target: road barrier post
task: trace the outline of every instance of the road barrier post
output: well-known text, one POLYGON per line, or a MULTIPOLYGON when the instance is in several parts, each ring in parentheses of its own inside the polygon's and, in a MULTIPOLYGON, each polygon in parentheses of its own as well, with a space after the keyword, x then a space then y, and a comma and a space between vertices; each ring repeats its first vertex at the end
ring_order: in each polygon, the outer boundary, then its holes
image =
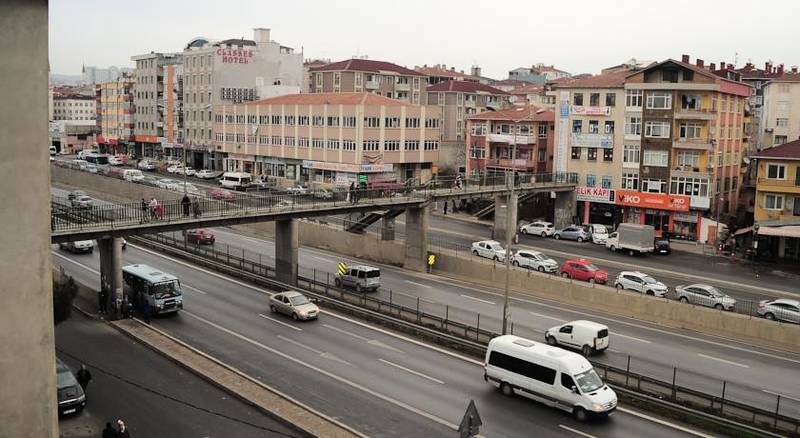
POLYGON ((417 297, 416 300, 416 314, 417 320, 419 323, 420 319, 420 297, 417 297))
POLYGON ((389 295, 389 300, 390 310, 391 310, 393 299, 393 293, 391 289, 390 288, 389 295))
POLYGON ((327 296, 329 292, 330 274, 328 271, 326 274, 326 276, 325 295, 327 296))
POLYGON ((480 313, 478 313, 477 316, 476 336, 476 342, 479 338, 480 334, 480 313))
POLYGON ((778 423, 780 405, 781 397, 780 395, 777 395, 777 400, 775 413, 774 422, 773 428, 777 430, 777 421, 778 423))
POLYGON ((226 244, 226 253, 227 263, 230 264, 230 249, 229 244, 226 244))
POLYGON ((723 413, 725 397, 726 387, 726 381, 723 381, 722 394, 720 406, 720 414, 722 414, 723 413))
POLYGON ((630 368, 631 356, 629 355, 627 356, 626 375, 625 386, 628 387, 629 383, 629 376, 630 368))
POLYGON ((673 368, 672 388, 672 397, 673 401, 676 400, 676 380, 677 368, 675 365, 673 368))

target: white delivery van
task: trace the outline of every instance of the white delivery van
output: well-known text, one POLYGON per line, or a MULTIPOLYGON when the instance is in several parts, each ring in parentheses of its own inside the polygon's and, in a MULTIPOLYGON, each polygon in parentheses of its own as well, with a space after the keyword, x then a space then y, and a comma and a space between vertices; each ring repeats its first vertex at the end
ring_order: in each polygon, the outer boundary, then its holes
POLYGON ((549 345, 562 345, 569 348, 580 350, 587 357, 595 353, 602 352, 609 347, 609 334, 608 327, 602 324, 584 320, 577 320, 561 325, 553 327, 545 332, 545 339, 549 345))
POLYGON ((252 176, 248 173, 240 172, 225 172, 219 180, 220 185, 225 188, 237 190, 243 190, 250 186, 252 180, 252 176))
POLYGON ((576 353, 512 335, 504 335, 492 339, 488 345, 484 363, 484 380, 500 388, 504 395, 519 394, 549 406, 558 408, 572 413, 577 420, 584 421, 591 417, 602 417, 611 414, 617 407, 617 397, 614 391, 604 384, 587 359, 576 353))
POLYGON ((632 256, 637 254, 650 253, 654 252, 654 230, 653 226, 627 223, 623 223, 618 226, 617 230, 609 235, 605 242, 605 246, 612 251, 626 251, 632 256))
POLYGON ((143 181, 145 177, 141 170, 135 169, 124 169, 122 173, 122 178, 127 181, 136 182, 143 181))

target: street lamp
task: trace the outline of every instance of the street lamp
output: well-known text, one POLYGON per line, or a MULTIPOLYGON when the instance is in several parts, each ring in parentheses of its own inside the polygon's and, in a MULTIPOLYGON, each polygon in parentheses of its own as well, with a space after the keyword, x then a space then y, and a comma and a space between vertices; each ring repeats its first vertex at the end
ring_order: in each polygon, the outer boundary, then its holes
POLYGON ((516 223, 512 222, 513 216, 511 210, 511 204, 515 195, 514 191, 515 185, 515 166, 517 146, 518 125, 520 120, 514 120, 514 131, 512 152, 511 161, 511 184, 506 213, 507 217, 506 232, 506 240, 505 267, 506 271, 504 293, 503 315, 502 322, 502 335, 507 334, 507 325, 509 317, 509 297, 511 260, 512 252, 512 232, 516 235, 516 223))

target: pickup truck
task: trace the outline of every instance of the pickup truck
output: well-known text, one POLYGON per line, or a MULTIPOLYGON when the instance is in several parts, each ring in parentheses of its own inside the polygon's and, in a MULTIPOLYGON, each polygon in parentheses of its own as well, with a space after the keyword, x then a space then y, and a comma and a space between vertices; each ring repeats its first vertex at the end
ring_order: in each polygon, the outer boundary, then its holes
POLYGON ((644 253, 652 253, 654 250, 654 236, 655 232, 653 226, 647 225, 621 223, 615 232, 609 235, 604 246, 612 251, 627 251, 631 256, 644 253))

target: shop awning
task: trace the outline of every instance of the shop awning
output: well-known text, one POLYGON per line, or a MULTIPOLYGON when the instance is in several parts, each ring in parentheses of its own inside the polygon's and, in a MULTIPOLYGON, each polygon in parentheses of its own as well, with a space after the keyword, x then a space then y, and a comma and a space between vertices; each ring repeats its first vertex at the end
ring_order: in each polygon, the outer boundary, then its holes
POLYGON ((759 236, 765 235, 768 236, 774 236, 789 237, 800 238, 800 226, 787 226, 769 227, 761 226, 758 231, 759 236))
POLYGON ((753 229, 753 227, 751 226, 749 227, 744 228, 737 230, 738 231, 734 232, 734 236, 738 236, 739 235, 752 233, 753 229))

